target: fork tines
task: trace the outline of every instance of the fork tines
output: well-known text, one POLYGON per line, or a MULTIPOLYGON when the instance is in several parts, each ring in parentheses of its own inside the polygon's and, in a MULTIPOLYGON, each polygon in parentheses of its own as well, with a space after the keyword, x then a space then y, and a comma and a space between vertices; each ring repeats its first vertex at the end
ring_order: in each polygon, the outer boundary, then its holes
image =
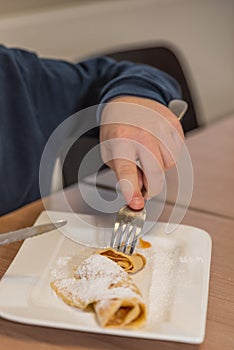
POLYGON ((111 243, 111 247, 112 247, 117 250, 123 252, 123 253, 132 254, 134 250, 137 243, 138 237, 137 237, 141 230, 136 228, 138 226, 134 226, 129 223, 125 224, 116 224, 115 227, 112 237, 111 243))
POLYGON ((117 215, 117 216, 112 235, 110 246, 115 249, 121 252, 131 255, 134 251, 138 241, 142 229, 146 214, 145 209, 138 211, 134 211, 128 207, 123 207, 117 215))

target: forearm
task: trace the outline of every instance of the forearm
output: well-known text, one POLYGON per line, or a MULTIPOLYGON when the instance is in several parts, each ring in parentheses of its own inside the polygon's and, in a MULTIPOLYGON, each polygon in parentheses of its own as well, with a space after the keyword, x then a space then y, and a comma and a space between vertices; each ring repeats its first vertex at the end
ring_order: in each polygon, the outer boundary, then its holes
MULTIPOLYGON (((105 57, 98 57, 75 64, 59 60, 47 59, 39 58, 36 54, 22 50, 16 49, 10 49, 0 46, 0 63, 6 66, 8 72, 4 71, 2 82, 6 90, 14 91, 17 86, 23 102, 27 101, 32 111, 38 119, 39 125, 46 139, 54 129, 66 118, 77 111, 100 103, 104 103, 114 98, 122 95, 129 96, 135 96, 153 99, 165 105, 167 105, 171 99, 180 98, 180 89, 176 81, 165 73, 152 67, 145 65, 140 65, 125 61, 117 62, 112 59, 105 57)), ((12 103, 12 96, 6 93, 1 103, 12 103)))

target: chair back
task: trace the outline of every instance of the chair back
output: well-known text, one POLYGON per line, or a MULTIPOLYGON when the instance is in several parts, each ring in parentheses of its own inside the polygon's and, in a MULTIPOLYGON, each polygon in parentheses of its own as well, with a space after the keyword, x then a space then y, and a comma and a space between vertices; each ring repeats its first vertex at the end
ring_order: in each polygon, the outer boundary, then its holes
POLYGON ((168 47, 160 46, 155 47, 139 48, 127 50, 120 51, 111 53, 104 54, 118 61, 123 60, 128 60, 137 63, 147 64, 166 72, 177 80, 181 87, 183 98, 188 104, 188 109, 184 118, 182 122, 183 129, 185 133, 189 131, 198 127, 198 123, 193 100, 190 90, 189 86, 189 82, 182 67, 182 64, 180 63, 179 54, 174 51, 168 47))

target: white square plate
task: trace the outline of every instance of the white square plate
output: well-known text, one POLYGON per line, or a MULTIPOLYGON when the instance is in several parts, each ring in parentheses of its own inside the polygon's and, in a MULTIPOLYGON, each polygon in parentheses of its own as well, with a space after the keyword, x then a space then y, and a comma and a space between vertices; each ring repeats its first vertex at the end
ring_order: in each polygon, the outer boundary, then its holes
MULTIPOLYGON (((144 249, 147 259, 147 265, 143 270, 132 277, 141 291, 148 306, 148 319, 146 324, 143 328, 136 330, 112 329, 101 328, 98 324, 93 313, 83 311, 70 307, 57 298, 51 289, 49 284, 55 275, 68 274, 68 269, 64 267, 65 261, 73 261, 77 263, 92 253, 94 249, 82 246, 62 235, 57 230, 25 241, 0 283, 0 316, 13 321, 29 324, 66 329, 124 336, 192 343, 200 343, 204 340, 205 331, 211 252, 211 238, 204 230, 180 224, 170 236, 165 235, 166 223, 158 223, 144 238, 152 244, 152 248, 144 249)), ((49 217, 55 219, 67 219, 71 223, 74 213, 50 212, 49 217)), ((43 211, 36 224, 48 222, 47 213, 43 211)), ((95 236, 95 228, 89 227, 95 236)))

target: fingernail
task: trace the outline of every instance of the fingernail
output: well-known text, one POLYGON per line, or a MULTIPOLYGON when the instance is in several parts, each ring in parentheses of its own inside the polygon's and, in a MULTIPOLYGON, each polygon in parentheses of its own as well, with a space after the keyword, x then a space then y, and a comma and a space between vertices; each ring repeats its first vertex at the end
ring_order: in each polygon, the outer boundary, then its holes
POLYGON ((140 197, 133 197, 129 204, 129 205, 132 209, 139 210, 143 208, 144 206, 144 200, 142 196, 138 196, 140 197))

